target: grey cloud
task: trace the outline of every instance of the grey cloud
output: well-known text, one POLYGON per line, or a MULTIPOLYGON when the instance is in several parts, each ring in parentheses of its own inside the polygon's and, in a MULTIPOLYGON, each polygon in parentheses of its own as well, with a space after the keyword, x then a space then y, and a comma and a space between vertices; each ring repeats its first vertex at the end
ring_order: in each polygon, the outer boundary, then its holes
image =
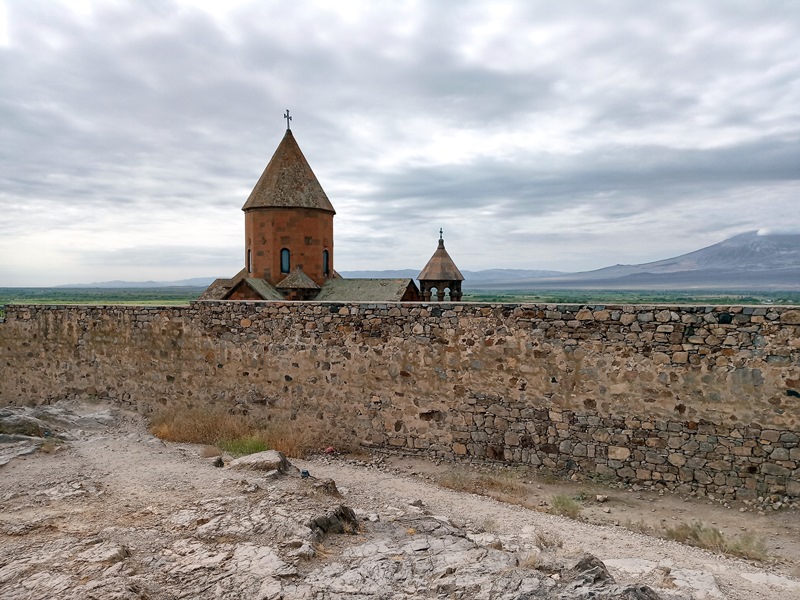
MULTIPOLYGON (((343 19, 330 4, 257 2, 239 7, 223 22, 197 8, 172 2, 96 4, 87 20, 54 1, 9 4, 12 45, 0 50, 5 85, 0 90, 0 154, 0 207, 8 217, 0 227, 8 237, 28 231, 34 212, 55 231, 117 218, 121 237, 136 218, 180 221, 181 212, 230 210, 230 223, 242 222, 238 211, 281 137, 283 109, 292 108, 297 139, 335 205, 340 202, 358 214, 338 214, 344 255, 361 261, 385 259, 408 248, 400 244, 358 258, 356 230, 369 224, 375 244, 384 248, 404 231, 415 231, 434 221, 464 222, 478 218, 494 231, 511 231, 519 221, 587 209, 609 228, 688 202, 708 203, 761 189, 763 224, 729 215, 714 225, 717 237, 741 227, 774 226, 774 215, 798 219, 787 184, 800 180, 800 96, 794 83, 799 79, 800 17, 791 2, 731 2, 723 12, 710 3, 605 2, 594 5, 549 2, 373 4, 343 19), (516 133, 553 123, 555 140, 544 139, 539 148, 515 149, 501 156, 477 145, 468 164, 434 156, 428 165, 381 162, 393 149, 413 150, 432 138, 466 130, 483 133, 487 140, 516 133), (511 26, 467 43, 467 37, 509 8, 511 26), (342 199, 330 190, 348 190, 342 199)), ((696 221, 669 214, 669 225, 708 235, 696 221)), ((191 252, 174 259, 200 262, 214 258, 191 252)), ((129 256, 146 264, 156 256, 132 252, 129 256)), ((531 245, 530 235, 522 233, 513 243, 531 245)), ((558 232, 574 251, 576 239, 558 232)))
POLYGON ((790 181, 800 179, 800 145, 778 140, 767 140, 736 147, 704 150, 677 150, 661 148, 617 148, 577 157, 567 166, 557 171, 540 168, 534 158, 514 163, 479 160, 469 165, 420 167, 386 174, 375 174, 377 193, 360 197, 382 214, 391 213, 397 218, 409 210, 447 206, 466 210, 486 206, 488 198, 499 216, 510 218, 522 212, 528 214, 566 208, 572 204, 581 203, 604 192, 625 193, 648 196, 651 203, 659 203, 692 190, 719 190, 746 182, 790 181))
POLYGON ((108 267, 162 267, 167 263, 176 267, 194 266, 198 264, 208 265, 211 275, 221 268, 228 268, 240 262, 242 251, 237 247, 179 246, 135 246, 102 252, 94 251, 90 253, 84 253, 80 251, 70 252, 84 264, 108 267))

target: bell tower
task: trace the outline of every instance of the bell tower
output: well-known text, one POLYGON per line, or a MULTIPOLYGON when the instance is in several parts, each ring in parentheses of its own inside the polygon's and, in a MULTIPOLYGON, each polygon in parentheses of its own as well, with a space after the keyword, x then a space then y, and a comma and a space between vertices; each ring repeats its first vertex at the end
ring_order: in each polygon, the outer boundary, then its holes
POLYGON ((420 283, 420 291, 423 301, 432 301, 432 290, 436 289, 436 300, 440 302, 445 299, 445 289, 449 290, 449 301, 460 301, 462 296, 461 284, 465 279, 445 249, 442 230, 440 227, 438 246, 432 257, 417 277, 420 283))
POLYGON ((334 276, 333 220, 335 211, 298 145, 289 126, 290 117, 286 111, 287 126, 285 135, 242 208, 245 214, 245 263, 246 277, 263 279, 275 287, 297 270, 319 287, 334 276))

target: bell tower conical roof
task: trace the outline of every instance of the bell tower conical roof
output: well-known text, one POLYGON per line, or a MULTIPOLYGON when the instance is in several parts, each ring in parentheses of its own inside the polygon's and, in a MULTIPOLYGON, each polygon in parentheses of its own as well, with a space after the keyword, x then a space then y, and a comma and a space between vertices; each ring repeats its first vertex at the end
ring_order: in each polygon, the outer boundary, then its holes
POLYGON ((441 236, 438 242, 438 247, 431 258, 416 279, 422 281, 463 281, 464 278, 445 248, 443 240, 441 236))
POLYGON ((287 128, 285 135, 252 191, 242 209, 244 211, 260 208, 310 208, 335 213, 332 205, 295 140, 291 130, 287 128))

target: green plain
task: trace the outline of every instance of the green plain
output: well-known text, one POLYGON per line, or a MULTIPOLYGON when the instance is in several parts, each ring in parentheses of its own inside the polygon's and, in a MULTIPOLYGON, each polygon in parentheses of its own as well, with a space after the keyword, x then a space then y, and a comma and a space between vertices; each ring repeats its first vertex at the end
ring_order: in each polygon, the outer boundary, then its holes
MULTIPOLYGON (((462 301, 481 303, 594 304, 666 304, 677 305, 690 304, 713 305, 800 305, 800 292, 784 291, 702 290, 560 290, 465 290, 462 301)), ((204 288, 198 287, 113 288, 0 288, 0 316, 3 306, 9 304, 39 304, 62 305, 76 304, 107 305, 129 304, 140 305, 187 305, 200 296, 204 288)))
POLYGON ((8 304, 90 304, 95 305, 118 304, 167 305, 181 305, 186 304, 198 298, 205 288, 201 287, 120 288, 32 288, 0 288, 0 306, 8 304))

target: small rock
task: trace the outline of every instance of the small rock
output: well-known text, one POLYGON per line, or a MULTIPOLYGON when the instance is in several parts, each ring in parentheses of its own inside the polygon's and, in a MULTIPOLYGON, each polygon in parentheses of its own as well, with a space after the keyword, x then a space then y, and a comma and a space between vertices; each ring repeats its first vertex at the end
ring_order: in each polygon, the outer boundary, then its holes
POLYGON ((270 450, 240 457, 230 462, 227 466, 232 469, 242 470, 277 471, 282 474, 286 474, 292 466, 281 452, 270 450))
POLYGON ((328 495, 336 497, 342 497, 333 479, 326 479, 316 482, 313 486, 315 493, 319 494, 328 495))
POLYGON ((318 538, 322 538, 325 534, 334 533, 339 534, 346 533, 355 534, 358 529, 358 523, 357 518, 353 510, 345 505, 341 505, 333 512, 327 515, 318 517, 310 521, 307 526, 313 531, 318 538))
POLYGON ((313 545, 309 542, 305 541, 297 550, 292 553, 293 556, 303 559, 308 560, 312 558, 316 555, 316 552, 313 545))
POLYGON ((261 489, 258 484, 244 480, 242 480, 237 483, 242 487, 242 491, 245 493, 253 493, 261 489))

